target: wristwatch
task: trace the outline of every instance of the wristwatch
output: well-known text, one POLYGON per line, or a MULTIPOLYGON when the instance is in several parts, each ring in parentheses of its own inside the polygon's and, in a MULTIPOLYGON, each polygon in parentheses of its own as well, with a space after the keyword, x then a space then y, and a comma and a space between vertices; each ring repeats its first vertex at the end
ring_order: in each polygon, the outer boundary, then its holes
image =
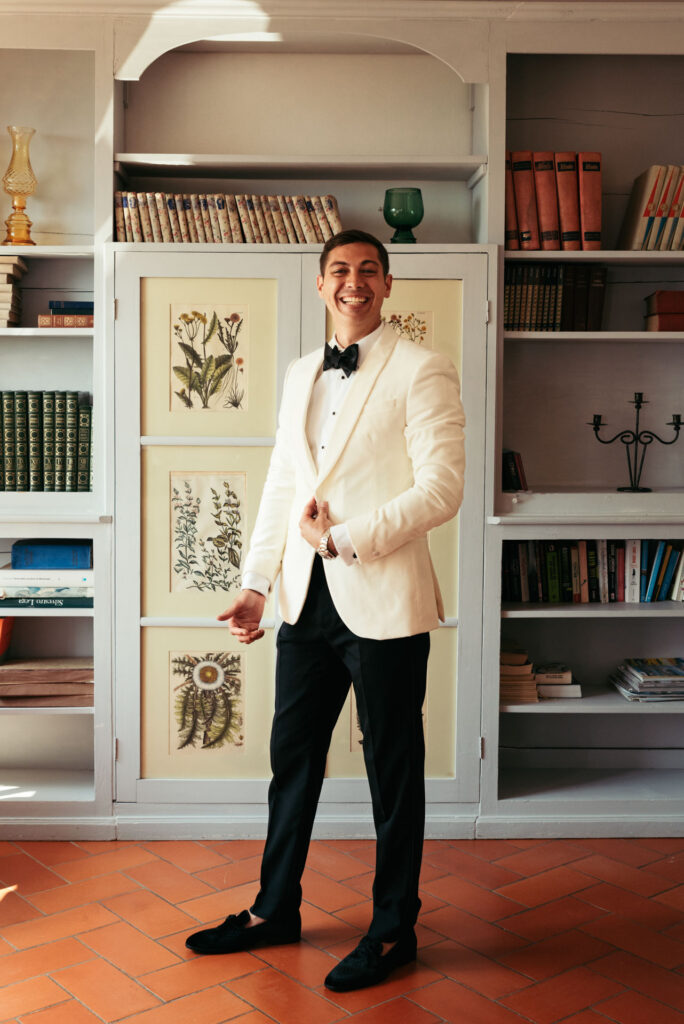
POLYGON ((317 548, 317 552, 323 559, 332 559, 336 557, 336 555, 328 549, 328 543, 331 533, 330 528, 327 528, 321 537, 317 548))

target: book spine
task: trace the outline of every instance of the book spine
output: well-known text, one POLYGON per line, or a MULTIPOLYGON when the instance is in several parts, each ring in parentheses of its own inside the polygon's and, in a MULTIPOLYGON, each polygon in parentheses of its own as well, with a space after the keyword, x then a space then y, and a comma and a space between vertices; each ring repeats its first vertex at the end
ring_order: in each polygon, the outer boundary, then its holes
POLYGON ((312 196, 311 199, 315 216, 321 233, 323 243, 332 237, 332 230, 330 226, 323 207, 322 201, 320 196, 312 196))
POLYGON ((215 194, 208 193, 206 196, 207 207, 208 209, 213 243, 221 243, 221 236, 218 215, 218 211, 216 205, 216 198, 215 194))
POLYGON ((126 234, 123 209, 123 195, 122 191, 118 190, 114 194, 114 212, 115 234, 115 240, 118 242, 126 242, 126 234))
POLYGON ((76 491, 77 487, 78 428, 78 393, 69 390, 66 394, 66 491, 76 491))
POLYGON ((507 150, 505 161, 505 249, 510 250, 519 250, 520 246, 519 239, 519 233, 517 216, 515 204, 515 194, 513 182, 512 169, 511 152, 507 150))
POLYGON ((0 491, 5 491, 4 457, 4 445, 3 422, 2 394, 0 391, 0 491))
POLYGON ((188 244, 191 240, 188 226, 184 202, 184 198, 182 194, 177 193, 172 195, 180 232, 180 239, 175 239, 188 244))
POLYGON ((285 198, 287 207, 296 237, 297 243, 304 243, 306 239, 295 205, 295 196, 286 196, 285 198))
POLYGON ((274 220, 268 199, 268 196, 262 196, 259 197, 262 209, 263 216, 266 224, 269 240, 272 244, 276 244, 279 242, 274 220))
POLYGON ((224 194, 215 194, 215 201, 220 234, 222 243, 232 243, 232 232, 229 221, 225 198, 224 194))
POLYGON ((679 165, 667 165, 663 186, 654 214, 653 224, 645 248, 652 251, 660 248, 660 244, 665 230, 669 209, 679 175, 679 165))
POLYGON ((206 242, 209 243, 213 243, 214 241, 211 219, 209 211, 208 196, 205 194, 199 194, 198 198, 199 200, 202 219, 204 227, 206 242))
POLYGON ((251 227, 254 244, 263 244, 263 239, 258 221, 254 204, 254 197, 250 194, 246 194, 245 199, 245 203, 247 212, 251 227))
POLYGON ((88 569, 92 568, 92 542, 75 540, 62 543, 45 540, 15 542, 12 546, 11 553, 11 565, 13 569, 43 568, 88 569))
POLYGON ((595 540, 590 540, 586 541, 587 561, 588 591, 588 598, 590 603, 600 603, 600 595, 599 572, 597 544, 595 540))
POLYGON ((134 241, 132 232, 130 211, 128 203, 128 194, 123 191, 121 200, 122 204, 124 223, 124 237, 120 240, 128 242, 134 241))
POLYGON ((548 592, 548 602, 551 604, 559 604, 561 600, 560 575, 560 563, 559 552, 557 546, 554 542, 548 542, 544 545, 546 557, 546 572, 548 592))
POLYGON ((132 237, 132 242, 142 242, 143 238, 141 221, 138 206, 137 193, 130 191, 127 193, 128 199, 128 206, 130 214, 130 218, 132 237))
POLYGON ((42 429, 43 451, 43 490, 50 491, 55 491, 55 461, 54 456, 55 434, 55 392, 45 390, 42 394, 42 429))
POLYGON ((15 451, 16 473, 16 491, 27 491, 29 487, 28 458, 28 414, 27 391, 16 391, 14 395, 15 399, 15 451))
POLYGON ((166 198, 165 194, 157 191, 154 195, 162 236, 162 241, 165 243, 171 242, 173 237, 166 198))
POLYGON ((148 207, 147 196, 145 192, 137 192, 137 201, 141 225, 143 241, 149 243, 154 241, 150 211, 148 207))
POLYGON ((181 230, 174 194, 165 194, 165 200, 171 232, 172 240, 175 244, 183 241, 181 230))
POLYGON ((2 391, 2 402, 3 414, 2 418, 3 438, 4 491, 16 491, 15 433, 14 424, 14 391, 2 391))
POLYGON ((625 603, 639 603, 640 599, 640 541, 637 539, 629 539, 625 541, 625 603))
MULTIPOLYGON (((267 224, 265 220, 261 203, 260 196, 256 195, 251 196, 252 207, 254 211, 254 215, 258 229, 258 234, 261 236, 258 240, 262 243, 268 243, 270 239, 268 232, 267 224)), ((255 237, 258 235, 255 229, 255 237)))
POLYGON ((583 250, 596 250, 601 249, 602 195, 602 157, 600 152, 578 152, 577 157, 581 239, 581 246, 583 250))
POLYGON ((233 243, 243 243, 244 239, 241 221, 238 211, 235 194, 225 194, 226 205, 233 243))
POLYGON ((558 203, 555 174, 554 156, 553 152, 533 152, 534 187, 535 186, 540 246, 542 250, 560 250, 558 203))
POLYGON ((245 240, 248 244, 252 244, 255 240, 251 222, 248 211, 247 204, 247 196, 243 194, 239 194, 235 197, 238 212, 245 240))
POLYGON ((336 197, 330 194, 321 197, 323 207, 333 233, 336 234, 343 230, 339 209, 336 197))
POLYGON ((268 203, 275 226, 277 239, 280 244, 287 244, 289 240, 285 226, 281 210, 276 196, 272 195, 267 197, 268 203))
POLYGON ((43 483, 42 423, 42 393, 37 391, 29 391, 27 395, 28 419, 28 452, 29 474, 29 491, 40 491, 44 490, 43 483))
POLYGON ((54 451, 55 471, 55 491, 66 491, 66 391, 55 391, 55 447, 54 451))
POLYGON ((592 267, 589 274, 587 305, 587 330, 600 332, 602 323, 607 277, 607 267, 592 267))
POLYGON ((156 243, 163 243, 163 237, 156 197, 153 192, 146 193, 147 205, 150 221, 152 233, 152 240, 156 243))
POLYGON ((192 207, 191 194, 182 194, 182 202, 190 243, 199 243, 199 238, 192 207))
POLYGON ((585 265, 579 265, 574 268, 575 272, 575 282, 573 302, 573 320, 571 329, 577 331, 587 331, 587 326, 589 283, 589 268, 585 265))
POLYGON ((307 194, 304 198, 308 215, 316 238, 316 242, 322 244, 325 240, 316 216, 312 197, 307 194))
POLYGON ((77 491, 90 491, 91 428, 91 407, 87 404, 81 404, 78 408, 78 438, 77 461, 77 491))
POLYGON ((88 608, 93 607, 93 597, 15 597, 13 598, 3 598, 0 602, 0 612, 3 608, 61 608, 65 607, 76 608, 88 608))
POLYGON ((570 251, 581 250, 581 244, 577 159, 576 153, 567 152, 556 153, 555 158, 556 185, 558 198, 560 237, 560 246, 562 250, 570 251))
POLYGON ((316 234, 307 208, 306 197, 302 195, 297 195, 293 197, 295 211, 300 223, 304 237, 305 242, 315 244, 317 240, 316 234))
POLYGON ((52 299, 48 301, 48 308, 53 313, 93 314, 94 310, 94 302, 91 300, 56 300, 52 299))
POLYGON ((519 236, 520 250, 539 250, 540 244, 532 156, 531 151, 512 151, 511 156, 511 162, 519 236))
POLYGON ((191 210, 191 214, 195 227, 195 232, 197 236, 197 241, 202 244, 206 243, 206 237, 200 204, 200 196, 194 193, 190 195, 191 210))
POLYGON ((281 212, 289 243, 297 243, 297 237, 288 207, 286 197, 282 195, 277 195, 276 198, 281 212))

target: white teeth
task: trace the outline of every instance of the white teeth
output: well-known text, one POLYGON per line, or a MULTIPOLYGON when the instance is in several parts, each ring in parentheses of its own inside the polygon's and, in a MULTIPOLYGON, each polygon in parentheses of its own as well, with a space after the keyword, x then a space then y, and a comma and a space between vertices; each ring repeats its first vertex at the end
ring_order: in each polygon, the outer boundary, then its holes
POLYGON ((346 298, 342 298, 341 301, 346 304, 359 305, 364 304, 367 300, 364 298, 360 298, 348 297, 346 298))

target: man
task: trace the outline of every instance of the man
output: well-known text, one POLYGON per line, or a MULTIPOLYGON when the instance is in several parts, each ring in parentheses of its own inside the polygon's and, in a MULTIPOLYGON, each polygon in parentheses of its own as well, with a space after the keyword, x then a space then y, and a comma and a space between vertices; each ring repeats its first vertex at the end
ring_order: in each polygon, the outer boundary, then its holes
POLYGON ((223 953, 300 940, 301 881, 325 767, 331 733, 352 683, 355 689, 377 838, 372 920, 367 937, 324 980, 329 990, 345 991, 374 984, 416 956, 415 923, 420 906, 418 887, 424 828, 424 748, 422 718, 430 634, 444 611, 427 544, 428 531, 455 515, 462 501, 464 468, 463 417, 457 373, 448 358, 398 337, 393 328, 382 324, 381 309, 392 285, 387 252, 377 238, 360 231, 343 231, 328 241, 322 251, 317 287, 331 315, 334 331, 332 344, 291 364, 286 377, 275 446, 243 574, 243 591, 220 616, 240 641, 249 644, 264 635, 259 626, 267 594, 280 573, 280 607, 284 621, 278 634, 275 713, 271 739, 272 782, 269 791, 269 822, 258 895, 252 908, 187 938, 187 946, 198 953, 223 953))

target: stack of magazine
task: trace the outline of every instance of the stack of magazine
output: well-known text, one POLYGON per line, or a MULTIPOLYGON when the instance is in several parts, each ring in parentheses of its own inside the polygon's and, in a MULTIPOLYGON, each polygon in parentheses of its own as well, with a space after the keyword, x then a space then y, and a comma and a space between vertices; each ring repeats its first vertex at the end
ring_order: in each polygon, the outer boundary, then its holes
POLYGON ((684 658, 628 658, 610 675, 610 681, 627 700, 642 702, 654 702, 680 700, 684 699, 684 658))

